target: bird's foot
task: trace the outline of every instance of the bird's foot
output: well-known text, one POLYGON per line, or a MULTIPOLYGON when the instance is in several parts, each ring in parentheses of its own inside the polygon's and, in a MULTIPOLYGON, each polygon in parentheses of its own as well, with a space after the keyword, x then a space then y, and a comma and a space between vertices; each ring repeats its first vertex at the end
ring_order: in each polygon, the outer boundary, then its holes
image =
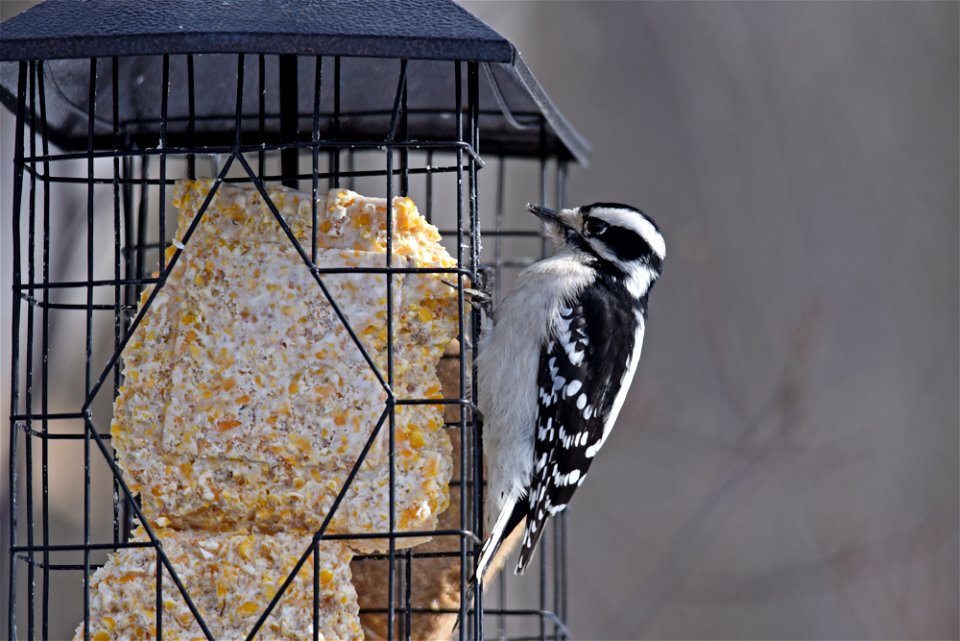
MULTIPOLYGON (((493 285, 495 281, 495 271, 494 267, 487 265, 480 265, 476 271, 476 277, 473 283, 474 287, 463 287, 463 291, 468 297, 467 301, 474 309, 484 312, 488 317, 492 318, 493 306, 493 285)), ((458 289, 458 284, 442 279, 443 283, 455 289, 458 289)))

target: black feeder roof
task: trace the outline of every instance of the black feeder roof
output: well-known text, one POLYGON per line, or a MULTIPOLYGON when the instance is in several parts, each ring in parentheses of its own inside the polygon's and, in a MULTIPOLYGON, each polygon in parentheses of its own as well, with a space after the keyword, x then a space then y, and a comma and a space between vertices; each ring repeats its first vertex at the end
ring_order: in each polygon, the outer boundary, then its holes
MULTIPOLYGON (((194 140, 200 145, 216 145, 231 140, 237 53, 268 54, 264 79, 269 111, 277 113, 279 89, 278 55, 298 54, 300 131, 310 131, 313 102, 314 56, 342 56, 340 138, 362 140, 381 138, 389 119, 401 58, 407 59, 409 139, 429 141, 451 137, 453 130, 454 61, 481 62, 480 97, 480 151, 486 153, 567 158, 586 164, 590 147, 551 102, 511 42, 450 0, 151 0, 132 2, 109 0, 48 0, 0 24, 0 101, 15 111, 18 61, 44 60, 48 133, 52 142, 67 150, 86 150, 90 58, 99 57, 95 137, 109 147, 112 133, 111 57, 117 56, 119 83, 119 117, 132 141, 147 148, 158 145, 163 54, 171 54, 167 136, 172 145, 185 133, 188 108, 186 54, 194 54, 197 122, 194 140)), ((257 129, 258 55, 247 55, 244 70, 244 104, 253 130, 257 129)), ((333 110, 333 65, 324 60, 321 111, 333 110)), ((266 126, 266 135, 279 135, 279 117, 270 117, 266 126)))

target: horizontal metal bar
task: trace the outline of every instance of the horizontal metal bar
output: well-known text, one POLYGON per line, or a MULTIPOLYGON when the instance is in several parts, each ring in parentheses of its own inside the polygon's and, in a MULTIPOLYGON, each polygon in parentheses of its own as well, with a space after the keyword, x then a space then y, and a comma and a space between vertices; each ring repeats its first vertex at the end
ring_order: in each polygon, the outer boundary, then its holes
POLYGON ((63 552, 79 551, 102 550, 111 550, 131 548, 156 548, 155 544, 151 542, 134 541, 136 542, 118 543, 111 542, 103 543, 75 544, 58 544, 23 546, 11 546, 10 551, 16 553, 63 552))
POLYGON ((482 540, 473 532, 469 530, 451 529, 445 530, 434 530, 375 533, 346 533, 324 534, 318 537, 321 540, 356 540, 379 539, 391 539, 404 538, 456 536, 469 538, 478 544, 482 544, 482 540))
MULTIPOLYGON (((30 413, 10 415, 11 421, 17 422, 51 420, 82 420, 84 417, 83 413, 30 413)), ((474 404, 469 399, 396 399, 396 405, 460 405, 472 409, 476 409, 474 404)), ((459 422, 444 423, 444 428, 459 428, 459 422)), ((67 437, 72 438, 76 435, 56 435, 50 434, 50 438, 67 437)), ((25 427, 21 426, 21 430, 28 431, 25 427)), ((109 434, 103 437, 109 439, 109 434)))
MULTIPOLYGON (((84 440, 84 434, 67 434, 51 433, 33 429, 22 425, 20 428, 25 435, 44 440, 84 440)), ((113 437, 108 433, 99 433, 102 440, 109 441, 113 437)))
POLYGON ((36 297, 21 292, 20 298, 31 305, 43 309, 80 310, 108 311, 113 312, 119 309, 125 311, 136 311, 136 306, 130 305, 121 305, 118 307, 113 304, 96 304, 88 305, 80 303, 55 303, 38 300, 36 297))
MULTIPOLYGON (((44 183, 53 184, 98 184, 111 185, 115 184, 128 185, 150 185, 157 186, 161 184, 160 178, 119 178, 115 179, 111 177, 93 178, 69 176, 50 176, 29 166, 25 169, 44 183)), ((328 179, 336 176, 345 177, 379 177, 387 175, 385 170, 353 170, 355 171, 327 172, 318 172, 317 179, 328 179)), ((459 169, 456 165, 411 168, 406 171, 407 174, 429 174, 454 173, 459 169)), ((245 183, 250 182, 249 177, 233 177, 224 179, 224 183, 245 183)), ((266 182, 279 182, 289 177, 278 175, 267 175, 262 179, 266 182)), ((290 178, 301 180, 309 180, 313 178, 313 174, 299 174, 290 178)), ((172 178, 163 181, 163 185, 174 185, 182 179, 172 178)), ((395 169, 392 173, 397 176, 404 173, 402 169, 395 169)), ((466 171, 467 166, 461 168, 466 171)))
MULTIPOLYGON (((43 562, 24 553, 19 553, 15 555, 17 559, 35 567, 52 571, 83 571, 87 568, 82 564, 48 564, 43 562)), ((105 564, 91 564, 88 566, 90 570, 97 570, 105 564)))
MULTIPOLYGON (((506 638, 510 641, 569 641, 570 635, 563 632, 556 634, 549 634, 530 636, 509 636, 506 638)), ((502 639, 494 637, 487 637, 484 641, 503 641, 502 639)), ((485 607, 485 614, 489 612, 485 607)))
MULTIPOLYGON (((476 483, 470 480, 464 481, 456 479, 452 479, 448 484, 452 487, 458 487, 462 485, 469 487, 473 487, 476 483)), ((482 485, 485 487, 487 486, 487 482, 483 481, 482 485)))
MULTIPOLYGON (((439 399, 425 399, 421 398, 403 399, 395 399, 395 405, 455 405, 468 406, 475 409, 470 399, 446 398, 439 399)), ((455 425, 459 425, 458 421, 455 425)))
MULTIPOLYGON (((512 636, 507 637, 509 641, 569 641, 570 635, 561 632, 557 635, 549 634, 530 636, 512 636)), ((502 639, 494 637, 487 637, 484 641, 503 641, 502 639)), ((487 611, 485 608, 485 614, 487 611)))
MULTIPOLYGON (((337 117, 342 118, 364 116, 391 116, 393 109, 363 110, 332 112, 319 112, 318 117, 326 119, 337 117)), ((206 122, 223 120, 232 123, 236 120, 236 113, 226 114, 194 115, 195 122, 206 122)), ((408 114, 417 115, 455 114, 455 110, 439 108, 408 108, 408 114)), ((262 113, 241 115, 241 120, 247 121, 262 118, 266 121, 279 120, 281 115, 277 112, 267 112, 262 113)), ((157 124, 161 121, 156 118, 136 118, 119 121, 122 129, 132 125, 142 125, 157 124)), ((510 114, 515 117, 530 118, 530 124, 538 124, 542 118, 542 113, 531 111, 517 111, 510 114)), ((166 119, 166 123, 188 122, 190 116, 171 116, 166 119)), ((502 116, 501 110, 479 110, 479 115, 488 116, 502 116)), ((313 113, 298 112, 297 117, 301 119, 309 119, 313 118, 313 113)))
POLYGON ((81 412, 74 412, 70 413, 40 413, 14 414, 10 416, 11 421, 24 421, 55 420, 82 420, 85 415, 81 412))
MULTIPOLYGON (((488 608, 484 607, 484 615, 492 615, 542 617, 561 624, 560 620, 556 613, 550 610, 495 608, 488 608)), ((460 609, 449 608, 412 607, 410 608, 403 608, 403 611, 408 611, 414 614, 458 614, 460 609)), ((361 608, 359 613, 367 613, 374 614, 387 612, 387 608, 361 608)), ((473 608, 468 611, 474 613, 473 608)), ((513 641, 513 637, 509 638, 513 641)))
POLYGON ((159 278, 143 278, 141 279, 99 280, 81 281, 68 281, 41 283, 33 283, 15 284, 14 289, 19 291, 30 290, 42 290, 72 288, 83 288, 110 287, 154 284, 158 282, 159 278))
POLYGON ((171 246, 167 243, 154 242, 148 243, 145 242, 121 247, 121 255, 125 258, 134 253, 142 251, 156 251, 171 246))
MULTIPOLYGON (((483 232, 485 237, 520 237, 543 238, 542 234, 536 231, 520 230, 492 230, 483 232)), ((125 257, 140 250, 153 251, 170 247, 171 243, 166 243, 150 242, 152 243, 137 244, 129 246, 125 246, 121 248, 121 254, 125 257)), ((438 230, 438 233, 442 236, 454 237, 458 235, 458 230, 438 230)), ((519 261, 513 261, 506 260, 501 263, 507 265, 511 262, 522 262, 526 265, 536 260, 531 258, 529 259, 519 259, 519 261)), ((361 268, 346 268, 354 271, 361 268)))
MULTIPOLYGON (((416 559, 453 558, 460 559, 460 554, 459 550, 444 552, 417 552, 415 548, 411 548, 411 558, 416 559)), ((376 554, 367 554, 357 555, 353 557, 352 561, 359 561, 357 562, 389 560, 389 553, 378 553, 376 554)))
MULTIPOLYGON (((85 417, 82 413, 30 413, 28 414, 15 414, 10 416, 10 420, 16 422, 34 421, 81 420, 85 417)), ((467 399, 418 399, 397 399, 394 404, 399 405, 459 405, 475 409, 473 403, 467 399)), ((83 436, 71 435, 45 434, 28 429, 24 426, 20 426, 21 431, 30 432, 36 436, 43 436, 51 438, 83 438, 83 436)), ((459 422, 453 421, 444 423, 444 429, 450 429, 459 428, 459 422)), ((101 434, 104 438, 109 439, 109 434, 101 434)))
MULTIPOLYGON (((86 152, 76 152, 55 154, 25 155, 21 158, 15 158, 15 162, 36 163, 99 158, 111 158, 154 156, 177 156, 218 155, 252 153, 258 153, 262 151, 279 151, 291 149, 311 149, 316 145, 311 141, 296 141, 287 143, 249 145, 178 147, 131 149, 108 149, 86 152)), ((384 151, 388 149, 437 150, 463 151, 481 168, 485 162, 467 141, 420 141, 416 140, 402 141, 371 140, 363 141, 334 141, 322 139, 316 143, 317 148, 329 151, 338 150, 379 150, 384 151)))
MULTIPOLYGON (((407 274, 470 275, 470 270, 463 268, 399 267, 325 267, 313 266, 308 270, 319 275, 330 274, 407 274)), ((14 284, 14 290, 21 291, 78 288, 85 288, 110 287, 153 284, 158 282, 159 278, 144 278, 142 279, 111 279, 84 281, 66 281, 42 283, 32 283, 14 284)))
POLYGON ((329 274, 434 274, 453 275, 462 274, 466 276, 470 276, 470 270, 465 268, 393 267, 316 267, 310 267, 310 271, 320 275, 329 274))
MULTIPOLYGON (((531 237, 540 238, 545 236, 542 232, 533 230, 483 230, 483 237, 494 237, 498 236, 505 237, 531 237)), ((444 235, 452 235, 457 234, 457 230, 439 230, 440 233, 444 235)))

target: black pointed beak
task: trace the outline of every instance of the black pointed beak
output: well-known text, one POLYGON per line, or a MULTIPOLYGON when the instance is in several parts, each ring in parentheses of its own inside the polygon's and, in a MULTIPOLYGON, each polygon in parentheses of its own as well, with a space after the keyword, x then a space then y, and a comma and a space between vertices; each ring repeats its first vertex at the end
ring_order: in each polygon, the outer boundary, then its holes
POLYGON ((584 241, 577 228, 579 223, 577 215, 571 215, 572 210, 567 209, 559 211, 538 205, 527 204, 527 210, 542 221, 547 227, 563 237, 569 243, 574 243, 578 244, 584 241))
POLYGON ((550 229, 564 237, 568 243, 573 242, 580 243, 583 239, 578 227, 579 224, 578 217, 573 210, 567 210, 559 211, 538 205, 528 204, 527 207, 528 211, 536 216, 550 229))
POLYGON ((532 204, 527 204, 527 210, 546 223, 558 225, 563 228, 569 228, 569 224, 568 226, 559 215, 558 211, 538 205, 532 204))

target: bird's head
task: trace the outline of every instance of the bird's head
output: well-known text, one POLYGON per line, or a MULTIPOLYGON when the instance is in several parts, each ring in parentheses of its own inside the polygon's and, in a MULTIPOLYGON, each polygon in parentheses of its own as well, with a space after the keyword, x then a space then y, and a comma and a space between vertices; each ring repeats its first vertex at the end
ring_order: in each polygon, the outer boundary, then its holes
POLYGON ((596 203, 576 208, 554 210, 536 205, 528 205, 528 210, 542 220, 549 234, 586 258, 598 261, 603 267, 624 280, 629 291, 638 298, 644 296, 661 274, 666 252, 664 239, 656 223, 640 210, 626 205, 614 203, 596 203))

